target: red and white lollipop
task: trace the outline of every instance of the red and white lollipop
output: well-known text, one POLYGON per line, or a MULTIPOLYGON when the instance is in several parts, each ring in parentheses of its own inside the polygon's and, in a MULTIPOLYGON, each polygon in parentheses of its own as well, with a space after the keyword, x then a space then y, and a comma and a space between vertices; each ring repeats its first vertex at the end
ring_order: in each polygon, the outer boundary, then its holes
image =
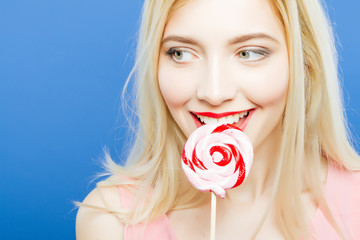
POLYGON ((211 191, 222 198, 225 198, 225 190, 237 187, 247 178, 253 161, 253 151, 251 143, 248 137, 238 128, 229 124, 207 124, 200 127, 193 132, 188 139, 183 149, 182 158, 182 166, 187 177, 194 187, 202 191, 211 191))

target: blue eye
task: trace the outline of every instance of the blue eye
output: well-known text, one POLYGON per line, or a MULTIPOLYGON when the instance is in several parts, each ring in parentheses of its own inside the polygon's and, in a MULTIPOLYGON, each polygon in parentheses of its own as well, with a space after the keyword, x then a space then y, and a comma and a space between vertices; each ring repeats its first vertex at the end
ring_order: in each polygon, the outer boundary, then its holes
POLYGON ((170 57, 171 56, 174 61, 179 62, 187 62, 193 59, 194 55, 191 53, 190 52, 175 48, 172 48, 167 51, 167 53, 170 57))

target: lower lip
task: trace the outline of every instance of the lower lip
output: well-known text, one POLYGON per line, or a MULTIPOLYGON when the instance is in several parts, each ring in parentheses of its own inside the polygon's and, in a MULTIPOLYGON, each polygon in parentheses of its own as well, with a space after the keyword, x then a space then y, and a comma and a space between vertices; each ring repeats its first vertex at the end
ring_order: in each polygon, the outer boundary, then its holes
POLYGON ((250 110, 248 115, 245 119, 240 125, 241 126, 237 126, 240 130, 244 131, 244 130, 246 127, 250 119, 255 111, 255 109, 252 109, 250 110))
MULTIPOLYGON (((239 121, 238 123, 235 123, 231 124, 237 127, 241 130, 242 130, 243 132, 246 127, 250 119, 255 111, 255 109, 251 109, 250 111, 249 109, 249 113, 248 115, 243 122, 239 121), (239 126, 238 124, 240 122, 241 122, 239 126)), ((194 122, 197 128, 201 127, 203 125, 194 114, 191 114, 194 120, 194 122)))
POLYGON ((195 124, 197 128, 201 127, 202 125, 202 124, 194 114, 191 114, 191 115, 193 118, 195 124))

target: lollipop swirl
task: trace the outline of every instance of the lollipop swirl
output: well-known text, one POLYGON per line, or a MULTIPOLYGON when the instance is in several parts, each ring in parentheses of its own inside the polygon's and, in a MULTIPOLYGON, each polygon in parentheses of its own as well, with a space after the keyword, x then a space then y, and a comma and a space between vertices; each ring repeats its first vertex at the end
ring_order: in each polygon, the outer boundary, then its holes
POLYGON ((182 155, 182 166, 187 177, 194 187, 202 191, 211 191, 225 199, 225 190, 237 187, 246 179, 252 164, 253 156, 252 146, 247 136, 239 129, 229 124, 206 124, 196 130, 191 134, 184 147, 182 155))

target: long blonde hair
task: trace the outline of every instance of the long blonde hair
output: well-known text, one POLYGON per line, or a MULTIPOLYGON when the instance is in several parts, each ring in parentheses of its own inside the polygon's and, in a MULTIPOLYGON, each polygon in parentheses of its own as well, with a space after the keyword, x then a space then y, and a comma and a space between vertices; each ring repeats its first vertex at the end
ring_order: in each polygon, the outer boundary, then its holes
MULTIPOLYGON (((306 218, 303 214, 304 207, 301 198, 301 192, 305 189, 309 190, 337 231, 342 234, 333 219, 324 199, 320 174, 322 162, 336 161, 341 167, 351 170, 360 170, 360 160, 350 141, 350 134, 347 128, 337 72, 337 56, 331 27, 320 0, 272 0, 271 4, 285 28, 289 53, 290 67, 290 80, 286 107, 283 117, 283 132, 280 150, 280 157, 276 170, 275 187, 273 195, 273 206, 276 207, 279 224, 286 239, 293 239, 309 235, 306 218)), ((113 185, 122 185, 130 190, 136 189, 136 208, 116 213, 121 221, 131 224, 142 222, 158 217, 174 209, 190 208, 203 203, 207 199, 207 195, 196 190, 188 182, 183 173, 180 165, 181 151, 186 138, 172 118, 160 93, 157 78, 158 60, 162 37, 165 26, 172 13, 192 0, 145 0, 142 15, 142 20, 139 35, 136 63, 126 85, 135 79, 136 99, 136 110, 138 121, 135 143, 124 167, 115 164, 107 153, 105 164, 111 176, 105 181, 98 183, 98 187, 113 185), (150 199, 146 197, 149 192, 153 195, 150 199)), ((262 224, 264 220, 259 223, 259 230, 262 224)))

